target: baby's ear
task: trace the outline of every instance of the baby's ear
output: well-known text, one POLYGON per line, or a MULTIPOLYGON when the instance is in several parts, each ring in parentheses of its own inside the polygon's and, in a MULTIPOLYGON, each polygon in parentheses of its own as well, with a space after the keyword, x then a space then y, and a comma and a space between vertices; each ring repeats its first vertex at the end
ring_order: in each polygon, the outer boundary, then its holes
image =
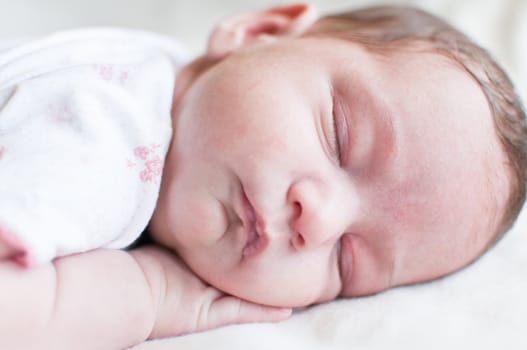
POLYGON ((239 15, 228 18, 222 21, 213 31, 208 41, 207 54, 208 58, 219 59, 226 56, 240 48, 249 44, 260 42, 271 42, 283 36, 298 36, 305 32, 318 18, 318 14, 313 6, 306 4, 297 4, 280 7, 275 7, 267 10, 239 15))

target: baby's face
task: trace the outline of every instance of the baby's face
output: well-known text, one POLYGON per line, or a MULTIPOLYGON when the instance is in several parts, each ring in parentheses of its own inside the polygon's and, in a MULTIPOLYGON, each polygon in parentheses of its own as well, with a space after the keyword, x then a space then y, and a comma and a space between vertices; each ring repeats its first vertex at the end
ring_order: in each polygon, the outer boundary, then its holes
POLYGON ((410 52, 381 57, 348 42, 326 39, 305 38, 284 40, 272 45, 247 48, 226 59, 197 79, 175 112, 175 134, 166 164, 159 203, 152 221, 152 231, 158 240, 174 248, 197 274, 214 286, 231 294, 259 303, 288 306, 302 306, 343 296, 365 295, 398 285, 426 281, 449 273, 469 263, 486 247, 499 218, 503 200, 492 193, 506 193, 505 181, 490 170, 505 159, 495 136, 488 105, 478 85, 441 55, 410 52))

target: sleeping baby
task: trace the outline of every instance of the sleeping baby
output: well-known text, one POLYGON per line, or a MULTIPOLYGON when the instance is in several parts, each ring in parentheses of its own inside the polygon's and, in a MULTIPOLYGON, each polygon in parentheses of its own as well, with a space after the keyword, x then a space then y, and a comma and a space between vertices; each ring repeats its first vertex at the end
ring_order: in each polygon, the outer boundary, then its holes
POLYGON ((527 131, 523 109, 507 76, 486 52, 442 20, 414 8, 374 7, 319 18, 312 6, 300 4, 235 16, 219 24, 210 36, 205 55, 191 61, 177 42, 154 34, 118 29, 91 29, 65 32, 3 49, 0 58, 0 348, 109 349, 125 348, 145 340, 193 332, 233 323, 280 321, 290 316, 291 309, 343 298, 373 294, 394 287, 433 280, 465 267, 491 248, 512 225, 526 197, 527 131), (153 242, 129 247, 147 227, 153 242))

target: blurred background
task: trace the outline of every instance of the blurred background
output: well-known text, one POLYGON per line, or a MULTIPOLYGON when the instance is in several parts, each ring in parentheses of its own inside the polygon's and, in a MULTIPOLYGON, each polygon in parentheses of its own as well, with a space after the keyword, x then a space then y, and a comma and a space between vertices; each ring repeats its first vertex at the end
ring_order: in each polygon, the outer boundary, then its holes
MULTIPOLYGON (((274 5, 298 2, 279 0, 270 1, 258 0, 143 0, 0 0, 0 41, 23 37, 31 37, 69 28, 92 26, 115 26, 145 29, 178 37, 193 53, 199 53, 205 46, 207 35, 218 21, 231 14, 264 8, 274 5)), ((313 0, 309 2, 317 6, 322 14, 353 8, 381 4, 412 4, 444 17, 492 52, 495 56, 506 68, 524 92, 527 78, 527 35, 527 1, 522 0, 331 0, 313 0)))

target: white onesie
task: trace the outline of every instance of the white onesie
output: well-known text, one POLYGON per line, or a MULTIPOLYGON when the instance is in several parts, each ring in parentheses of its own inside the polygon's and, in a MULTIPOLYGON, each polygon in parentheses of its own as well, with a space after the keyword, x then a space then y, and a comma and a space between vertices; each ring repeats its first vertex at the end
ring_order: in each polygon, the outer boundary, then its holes
POLYGON ((179 42, 152 33, 115 29, 87 29, 59 33, 0 51, 0 259, 12 259, 25 267, 48 262, 57 257, 101 247, 122 248, 133 242, 147 225, 157 200, 164 158, 172 135, 170 116, 175 78, 178 70, 188 59, 179 42))

